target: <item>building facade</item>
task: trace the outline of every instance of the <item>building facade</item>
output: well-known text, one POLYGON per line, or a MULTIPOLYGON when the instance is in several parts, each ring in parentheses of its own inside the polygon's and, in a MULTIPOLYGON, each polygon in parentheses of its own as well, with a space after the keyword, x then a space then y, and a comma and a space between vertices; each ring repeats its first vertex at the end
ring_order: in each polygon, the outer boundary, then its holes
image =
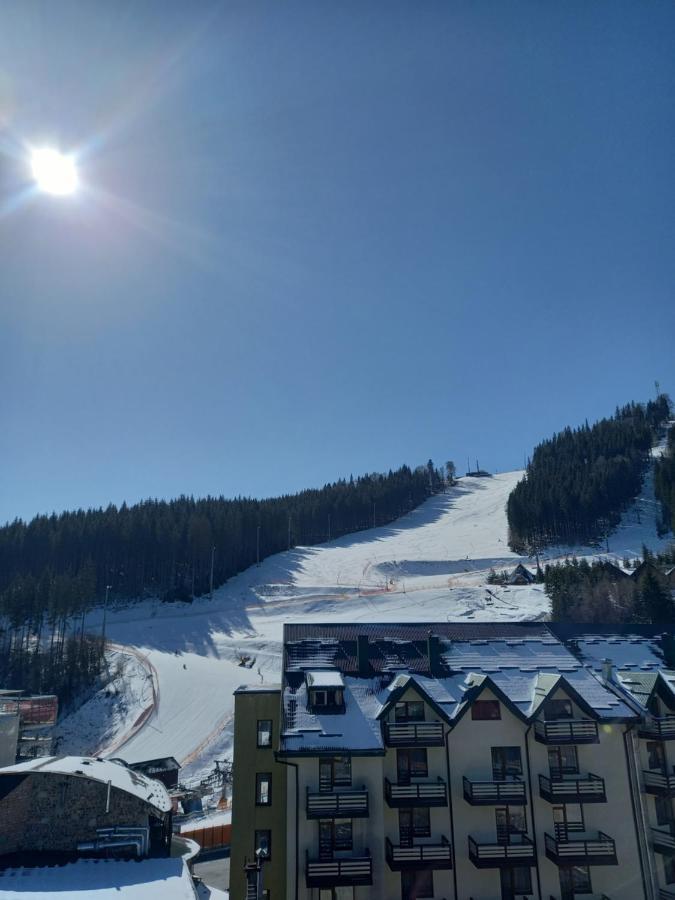
POLYGON ((271 856, 263 882, 271 900, 361 900, 367 898, 459 900, 570 900, 574 897, 619 900, 675 900, 675 706, 675 675, 667 668, 660 636, 560 634, 542 623, 427 624, 289 625, 285 627, 282 684, 262 691, 238 690, 235 703, 235 749, 231 900, 246 898, 244 867, 261 847, 260 831, 271 833, 271 856), (257 746, 260 721, 273 723, 263 755, 257 746), (283 856, 274 853, 277 839, 285 841, 283 856), (271 773, 270 799, 265 786, 271 773))

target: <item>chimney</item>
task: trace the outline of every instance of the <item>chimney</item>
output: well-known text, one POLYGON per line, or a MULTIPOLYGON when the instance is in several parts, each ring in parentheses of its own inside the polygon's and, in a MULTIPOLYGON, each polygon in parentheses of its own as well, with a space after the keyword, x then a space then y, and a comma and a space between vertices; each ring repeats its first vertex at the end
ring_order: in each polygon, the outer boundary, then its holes
POLYGON ((602 678, 604 682, 609 682, 613 680, 613 664, 611 659, 606 658, 602 660, 602 678))
POLYGON ((372 673, 369 658, 369 640, 368 636, 359 634, 357 637, 357 663, 358 673, 360 677, 369 677, 372 673))
POLYGON ((440 639, 429 630, 427 641, 427 647, 429 671, 432 676, 441 674, 441 660, 440 639))

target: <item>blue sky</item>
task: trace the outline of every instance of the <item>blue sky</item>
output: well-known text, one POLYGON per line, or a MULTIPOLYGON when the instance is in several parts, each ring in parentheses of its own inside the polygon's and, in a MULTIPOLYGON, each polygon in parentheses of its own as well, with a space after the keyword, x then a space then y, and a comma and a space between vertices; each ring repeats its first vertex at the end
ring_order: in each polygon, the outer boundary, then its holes
POLYGON ((655 379, 675 394, 675 110, 675 6, 669 2, 340 2, 88 2, 4 0, 0 19, 0 520, 61 509, 190 493, 272 495, 371 470, 451 458, 463 469, 468 454, 493 470, 515 469, 539 439, 562 427, 613 412, 615 404, 653 396, 655 379), (72 198, 26 193, 26 146, 50 144, 78 152, 83 188, 72 198))

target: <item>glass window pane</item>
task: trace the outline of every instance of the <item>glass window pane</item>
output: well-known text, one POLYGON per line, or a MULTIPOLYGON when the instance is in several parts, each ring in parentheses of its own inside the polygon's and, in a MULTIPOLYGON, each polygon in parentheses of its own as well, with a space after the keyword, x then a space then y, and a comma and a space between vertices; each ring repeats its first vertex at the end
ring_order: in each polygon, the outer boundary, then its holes
POLYGON ((257 747, 267 747, 271 746, 272 740, 272 720, 258 720, 257 725, 257 747))
POLYGON ((271 802, 271 774, 267 773, 258 773, 256 776, 256 803, 259 805, 269 805, 271 802))
POLYGON ((343 785, 351 785, 351 758, 348 756, 336 756, 333 761, 333 783, 343 785))
POLYGON ((548 699, 545 705, 545 718, 548 720, 556 720, 573 718, 573 709, 571 701, 567 699, 548 699))

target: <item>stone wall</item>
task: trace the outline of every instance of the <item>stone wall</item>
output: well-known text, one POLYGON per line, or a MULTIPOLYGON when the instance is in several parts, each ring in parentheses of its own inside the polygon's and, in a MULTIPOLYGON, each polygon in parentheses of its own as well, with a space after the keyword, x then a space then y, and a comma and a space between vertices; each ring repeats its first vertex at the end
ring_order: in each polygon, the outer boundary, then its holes
POLYGON ((85 777, 36 772, 27 774, 9 773, 0 776, 0 854, 20 852, 76 852, 78 843, 97 839, 97 828, 120 826, 147 827, 152 808, 142 800, 122 790, 111 787, 109 811, 106 813, 107 785, 85 777))

